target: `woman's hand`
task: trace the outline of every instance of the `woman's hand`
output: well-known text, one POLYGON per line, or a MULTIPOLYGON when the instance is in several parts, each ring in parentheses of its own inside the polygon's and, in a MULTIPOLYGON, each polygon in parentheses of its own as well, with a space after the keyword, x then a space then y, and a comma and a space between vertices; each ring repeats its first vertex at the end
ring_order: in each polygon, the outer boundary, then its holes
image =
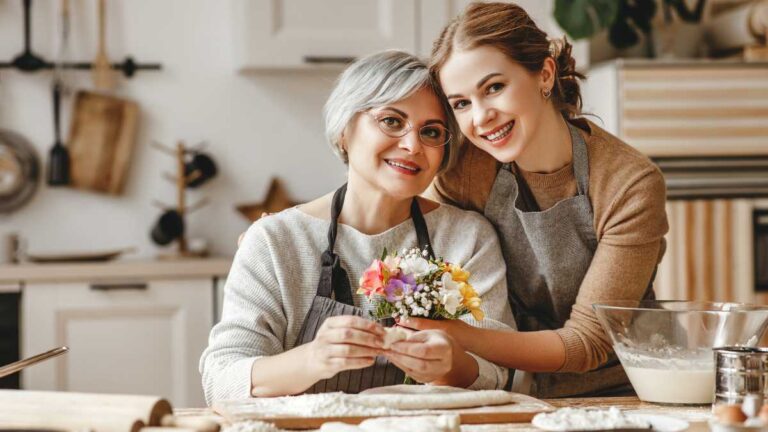
POLYGON ((337 373, 345 370, 365 368, 373 364, 377 355, 381 354, 384 340, 384 329, 380 324, 355 316, 334 316, 326 319, 321 326, 314 339, 309 345, 309 367, 314 369, 313 374, 319 379, 331 378, 337 373))
POLYGON ((398 321, 398 325, 407 328, 419 331, 424 330, 439 330, 448 334, 466 349, 471 343, 472 338, 471 333, 474 327, 461 320, 436 320, 410 317, 406 320, 398 321))
POLYGON ((447 333, 435 330, 428 330, 414 333, 407 340, 394 343, 383 355, 394 364, 405 372, 408 376, 421 383, 428 383, 440 380, 450 373, 454 364, 454 351, 461 348, 447 333))

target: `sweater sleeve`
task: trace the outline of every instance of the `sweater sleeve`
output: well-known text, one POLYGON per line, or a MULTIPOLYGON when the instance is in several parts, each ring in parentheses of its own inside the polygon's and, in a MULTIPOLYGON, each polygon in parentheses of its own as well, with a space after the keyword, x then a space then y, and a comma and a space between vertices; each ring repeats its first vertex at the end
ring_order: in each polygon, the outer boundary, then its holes
POLYGON ((645 293, 664 250, 664 236, 668 229, 665 207, 666 198, 664 178, 656 168, 649 168, 628 181, 626 186, 610 203, 602 230, 598 234, 598 245, 593 259, 580 287, 579 293, 568 320, 563 328, 556 330, 566 348, 566 359, 559 372, 582 372, 594 369, 605 363, 612 351, 611 342, 601 326, 591 304, 609 300, 641 299, 645 293))
POLYGON ((210 334, 208 346, 203 353, 200 362, 200 369, 206 401, 209 405, 217 400, 250 398, 251 394, 251 371, 253 363, 258 358, 283 352, 287 321, 283 308, 280 286, 276 277, 270 237, 258 221, 248 230, 236 254, 224 288, 223 308, 221 321, 214 326, 210 334))
MULTIPOLYGON (((471 314, 464 315, 461 319, 476 327, 496 329, 515 329, 516 325, 507 298, 506 269, 497 235, 492 226, 484 218, 477 217, 479 228, 475 234, 475 246, 472 254, 465 263, 458 263, 471 274, 469 281, 482 299, 481 307, 486 317, 481 321, 475 320, 471 314)), ((478 362, 480 372, 478 378, 469 388, 474 390, 485 389, 504 389, 508 379, 508 369, 497 365, 478 356, 472 355, 478 362)))

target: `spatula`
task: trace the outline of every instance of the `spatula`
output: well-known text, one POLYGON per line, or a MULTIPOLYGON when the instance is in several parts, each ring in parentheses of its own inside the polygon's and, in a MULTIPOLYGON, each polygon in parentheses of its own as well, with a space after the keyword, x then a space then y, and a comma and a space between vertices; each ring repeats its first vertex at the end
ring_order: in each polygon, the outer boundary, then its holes
POLYGON ((98 43, 97 54, 93 62, 92 76, 94 85, 97 89, 108 91, 113 89, 115 85, 115 80, 111 65, 107 56, 106 51, 105 35, 106 31, 106 5, 105 0, 98 0, 98 13, 99 39, 98 43))
POLYGON ((58 80, 53 83, 53 104, 54 126, 55 141, 54 145, 51 149, 48 170, 48 184, 52 186, 64 186, 70 184, 70 159, 68 150, 62 143, 60 133, 60 114, 61 84, 58 80))

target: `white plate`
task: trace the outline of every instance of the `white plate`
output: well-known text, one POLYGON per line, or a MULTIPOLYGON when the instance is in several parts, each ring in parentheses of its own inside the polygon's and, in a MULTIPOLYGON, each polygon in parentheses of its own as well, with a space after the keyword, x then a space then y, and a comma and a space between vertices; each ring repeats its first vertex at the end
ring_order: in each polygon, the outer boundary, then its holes
POLYGON ((688 421, 666 415, 652 414, 639 414, 627 413, 627 416, 645 421, 651 424, 654 431, 665 432, 676 432, 686 430, 690 425, 688 421))

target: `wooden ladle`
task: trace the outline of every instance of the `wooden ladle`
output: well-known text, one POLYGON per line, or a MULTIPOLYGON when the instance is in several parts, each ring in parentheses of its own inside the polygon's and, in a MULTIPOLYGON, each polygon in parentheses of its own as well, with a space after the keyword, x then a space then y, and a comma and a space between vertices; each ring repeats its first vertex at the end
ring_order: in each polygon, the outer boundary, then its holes
POLYGON ((97 52, 96 56, 93 62, 93 68, 92 70, 94 86, 98 89, 107 91, 113 89, 115 85, 115 78, 106 51, 105 35, 106 31, 106 4, 105 0, 98 0, 98 16, 99 36, 97 52))

